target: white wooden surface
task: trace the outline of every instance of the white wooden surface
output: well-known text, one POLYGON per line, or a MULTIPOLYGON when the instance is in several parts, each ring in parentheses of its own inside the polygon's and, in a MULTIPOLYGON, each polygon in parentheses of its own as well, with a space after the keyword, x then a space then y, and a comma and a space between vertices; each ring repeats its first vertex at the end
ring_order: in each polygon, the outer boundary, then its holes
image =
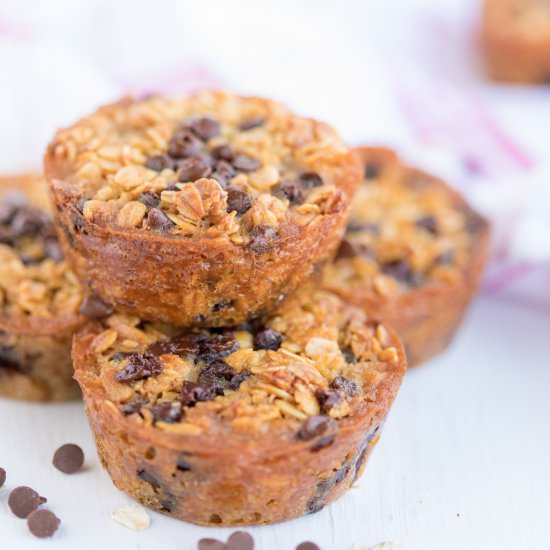
MULTIPOLYGON (((404 543, 407 550, 541 550, 550 548, 550 430, 550 315, 484 299, 475 304, 453 348, 441 358, 407 375, 380 442, 358 486, 338 502, 315 515, 274 526, 250 529, 260 550, 293 550, 299 542, 308 539, 318 542, 324 550, 349 550, 353 544, 368 546, 384 540, 404 543)), ((114 488, 98 463, 81 404, 38 406, 0 401, 0 463, 8 472, 7 486, 0 491, 0 550, 52 548, 63 550, 110 548, 145 550, 161 549, 192 550, 201 536, 226 537, 231 530, 202 528, 153 514, 150 529, 133 533, 109 519, 112 511, 130 500, 114 488), (28 532, 24 521, 14 517, 7 508, 8 489, 26 483, 48 497, 51 509, 63 520, 62 529, 52 540, 36 540, 28 532), (86 471, 70 477, 62 474, 49 465, 56 446, 66 442, 77 442, 86 450, 86 471)))

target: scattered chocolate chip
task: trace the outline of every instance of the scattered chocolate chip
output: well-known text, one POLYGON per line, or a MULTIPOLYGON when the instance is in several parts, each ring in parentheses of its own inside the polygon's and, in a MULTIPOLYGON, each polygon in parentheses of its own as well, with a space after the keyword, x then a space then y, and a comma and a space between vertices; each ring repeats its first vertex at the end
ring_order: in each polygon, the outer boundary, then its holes
POLYGON ((113 307, 107 304, 98 296, 94 294, 88 294, 84 299, 80 307, 80 313, 86 316, 91 319, 98 319, 103 318, 112 314, 114 310, 113 307))
POLYGON ((190 128, 182 128, 177 130, 168 143, 168 153, 172 158, 180 159, 195 156, 201 151, 202 146, 202 142, 190 128))
POLYGON ((29 487, 21 486, 12 490, 8 499, 8 505, 13 513, 15 515, 20 518, 27 518, 29 514, 38 508, 39 506, 48 500, 42 497, 35 491, 29 487))
POLYGON ((184 381, 181 392, 180 399, 183 406, 192 407, 198 402, 205 401, 209 401, 215 398, 217 394, 215 388, 205 388, 194 382, 188 381, 184 381))
POLYGON ((251 535, 245 532, 241 531, 236 531, 230 535, 225 546, 226 550, 254 550, 254 541, 251 535))
POLYGON ((53 459, 53 465, 63 473, 70 474, 77 472, 81 469, 84 463, 84 454, 81 448, 75 444, 65 444, 56 450, 53 459))
POLYGON ((237 390, 243 382, 251 376, 252 376, 252 373, 248 371, 244 370, 243 370, 232 377, 230 381, 229 386, 232 390, 237 390))
POLYGON ((438 232, 437 220, 432 216, 424 216, 416 221, 416 226, 424 229, 430 233, 435 234, 439 233, 438 232))
POLYGON ((160 203, 160 195, 153 191, 148 191, 141 194, 138 198, 139 202, 145 205, 148 209, 157 208, 160 203))
POLYGON ((317 440, 310 448, 311 453, 312 452, 317 452, 324 448, 325 448, 333 444, 334 440, 334 434, 330 434, 317 440))
POLYGON ((387 275, 392 277, 398 281, 404 283, 409 284, 413 284, 415 281, 415 274, 409 264, 404 260, 394 260, 396 261, 389 262, 382 265, 382 272, 387 275))
MULTIPOLYGON (((351 379, 341 375, 339 375, 331 382, 330 386, 332 389, 340 391, 349 396, 353 396, 357 395, 360 391, 360 387, 358 383, 351 379)), ((355 358, 355 362, 357 362, 357 358, 355 358)))
POLYGON ((152 344, 148 347, 147 351, 155 355, 169 354, 182 355, 197 355, 200 350, 200 343, 206 339, 206 337, 199 333, 185 332, 187 333, 182 333, 167 341, 158 341, 152 344))
POLYGON ((20 237, 25 236, 30 237, 34 237, 39 235, 43 229, 43 226, 49 222, 44 213, 30 208, 19 208, 16 212, 10 224, 10 229, 15 237, 20 237))
POLYGON ((224 543, 218 540, 209 538, 205 538, 198 541, 198 550, 225 550, 226 547, 224 543))
POLYGON ((143 405, 143 403, 139 401, 133 401, 135 402, 131 402, 123 404, 119 406, 119 410, 126 416, 128 416, 135 413, 139 413, 140 412, 143 405))
POLYGON ((277 197, 283 199, 288 199, 291 204, 299 204, 303 203, 304 199, 304 194, 301 186, 294 180, 283 180, 275 185, 272 189, 272 194, 277 197))
POLYGON ((4 484, 6 480, 6 473, 5 469, 1 468, 0 469, 0 488, 3 487, 4 484))
POLYGON ((158 489, 160 488, 160 484, 156 477, 145 469, 141 468, 137 470, 137 474, 139 478, 149 484, 154 488, 158 489))
POLYGON ((311 416, 302 425, 297 434, 298 439, 306 441, 325 434, 328 432, 333 431, 336 427, 336 422, 332 419, 326 416, 311 416))
POLYGON ((58 529, 60 524, 60 520, 53 512, 43 509, 36 510, 29 515, 27 519, 27 523, 29 530, 35 537, 42 538, 47 538, 53 536, 58 529))
POLYGON ((260 349, 271 350, 275 351, 279 349, 283 341, 283 335, 279 332, 273 329, 267 328, 257 333, 254 337, 254 349, 256 350, 260 349))
POLYGON ((147 225, 150 229, 158 231, 167 232, 173 228, 175 224, 173 223, 163 211, 157 208, 151 208, 148 213, 147 218, 147 225))
POLYGON ((180 421, 182 417, 181 403, 177 402, 166 402, 155 406, 152 410, 154 419, 157 421, 161 421, 167 423, 175 423, 180 421))
POLYGON ((252 251, 258 254, 267 253, 273 248, 275 239, 277 234, 275 229, 266 225, 258 225, 253 228, 250 234, 251 239, 249 245, 252 251))
POLYGON ((323 181, 320 175, 314 172, 306 172, 299 175, 299 180, 302 186, 307 189, 318 187, 323 185, 323 181))
POLYGON ((256 159, 243 154, 238 154, 232 162, 234 168, 242 172, 251 172, 255 171, 259 169, 261 165, 260 161, 256 159))
POLYGON ((227 212, 236 211, 239 216, 247 212, 252 206, 252 200, 250 196, 245 192, 235 187, 228 187, 227 192, 227 212))
POLYGON ((350 364, 354 364, 358 362, 358 359, 351 349, 347 347, 341 349, 342 355, 343 355, 346 362, 350 364))
POLYGON ((365 165, 364 174, 364 178, 367 180, 371 180, 376 179, 380 176, 381 170, 381 166, 375 163, 371 162, 365 165))
POLYGON ((179 168, 177 173, 178 181, 183 182, 192 182, 208 176, 212 170, 208 159, 199 157, 192 157, 183 160, 178 163, 179 168))
POLYGON ((123 369, 116 374, 116 379, 120 382, 126 382, 139 380, 158 375, 162 372, 162 366, 158 356, 145 352, 147 353, 138 353, 131 355, 128 359, 126 364, 123 369))
POLYGON ((186 459, 186 458, 180 456, 177 461, 176 468, 180 471, 184 471, 184 472, 193 470, 191 465, 186 459))
POLYGON ((265 120, 264 118, 260 116, 255 116, 257 117, 253 117, 243 120, 245 121, 242 121, 239 127, 241 131, 247 131, 261 126, 264 124, 265 120))
POLYGON ((174 160, 167 155, 154 155, 149 157, 146 161, 145 166, 149 169, 158 172, 160 172, 166 169, 172 169, 174 165, 174 160))
POLYGON ((316 544, 312 542, 308 541, 299 544, 296 548, 296 550, 320 550, 320 547, 316 544))
POLYGON ((227 162, 223 160, 220 160, 216 163, 214 171, 210 176, 217 181, 224 188, 233 178, 236 174, 235 170, 232 165, 227 162))
POLYGON ((220 125, 218 121, 210 117, 202 117, 192 121, 189 126, 192 130, 201 140, 206 141, 210 139, 219 135, 221 130, 220 125))
POLYGON ((231 354, 239 348, 238 342, 236 340, 232 331, 229 330, 222 333, 211 336, 204 339, 200 342, 200 349, 198 355, 199 359, 207 363, 217 361, 231 354))
POLYGON ((210 154, 215 158, 219 160, 223 160, 231 162, 234 157, 234 153, 232 147, 228 144, 223 144, 214 147, 210 149, 210 154))
POLYGON ((327 390, 318 389, 315 394, 320 406, 321 413, 326 414, 336 405, 341 401, 342 397, 340 393, 336 390, 331 389, 327 390))
POLYGON ((355 243, 350 241, 344 238, 341 242, 335 258, 337 260, 348 259, 358 257, 363 257, 367 258, 372 257, 372 252, 371 248, 367 245, 360 243, 355 243))

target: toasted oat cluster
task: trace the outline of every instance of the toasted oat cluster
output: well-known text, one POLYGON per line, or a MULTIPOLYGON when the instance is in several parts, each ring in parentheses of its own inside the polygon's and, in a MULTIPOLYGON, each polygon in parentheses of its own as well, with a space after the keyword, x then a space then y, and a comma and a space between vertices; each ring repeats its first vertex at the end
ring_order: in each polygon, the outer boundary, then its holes
POLYGON ((324 162, 328 168, 331 157, 346 150, 345 146, 332 131, 315 125, 309 120, 295 116, 277 103, 257 98, 246 98, 224 93, 204 93, 188 98, 172 99, 153 97, 142 100, 126 100, 104 108, 70 128, 60 132, 50 147, 50 155, 66 166, 64 179, 70 182, 74 204, 87 220, 100 225, 112 225, 129 230, 152 231, 200 238, 228 235, 235 244, 262 242, 282 224, 308 225, 318 214, 329 212, 342 196, 329 175, 321 173, 324 162))
POLYGON ((483 222, 477 214, 468 208, 458 195, 435 178, 424 173, 401 165, 397 157, 386 149, 361 149, 365 170, 364 180, 355 197, 349 223, 334 264, 328 268, 326 280, 329 288, 340 287, 352 291, 356 289, 364 291, 372 290, 373 295, 384 297, 406 293, 420 286, 439 281, 456 282, 467 265, 471 255, 475 232, 483 222))
POLYGON ((62 254, 48 210, 45 183, 38 175, 16 178, 5 178, 0 180, 0 317, 14 317, 27 315, 47 318, 62 312, 77 313, 82 297, 78 282, 63 260, 62 254))
POLYGON ((109 399, 119 407, 121 413, 164 431, 189 434, 212 433, 227 430, 243 431, 288 430, 289 422, 299 438, 309 439, 337 425, 337 421, 353 414, 387 370, 394 367, 400 359, 390 334, 381 324, 368 321, 363 312, 345 304, 333 294, 318 290, 311 293, 306 290, 299 293, 262 324, 252 323, 232 328, 186 331, 176 331, 165 326, 143 323, 139 319, 115 314, 105 320, 105 329, 96 335, 92 343, 96 356, 99 379, 109 399))

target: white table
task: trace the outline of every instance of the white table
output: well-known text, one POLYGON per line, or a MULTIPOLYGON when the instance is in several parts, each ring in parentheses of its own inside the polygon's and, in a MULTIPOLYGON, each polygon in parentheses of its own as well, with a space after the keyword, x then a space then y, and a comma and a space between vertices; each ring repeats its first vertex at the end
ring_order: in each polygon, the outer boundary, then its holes
MULTIPOLYGON (((550 548, 550 440, 548 424, 550 417, 550 316, 482 298, 474 307, 452 349, 441 358, 408 374, 379 444, 358 486, 336 503, 317 514, 283 524, 250 529, 259 550, 293 550, 298 543, 308 539, 318 542, 323 550, 349 550, 353 544, 367 547, 383 540, 403 543, 407 550, 541 550, 550 548)), ((0 401, 0 463, 8 472, 7 486, 0 491, 0 550, 29 550, 50 548, 73 550, 107 548, 126 550, 194 550, 199 537, 227 537, 231 530, 201 528, 152 513, 152 526, 143 532, 133 532, 110 520, 110 513, 130 500, 114 488, 97 460, 81 404, 40 406, 0 401), (9 487, 26 483, 48 497, 50 507, 62 520, 62 530, 51 540, 36 540, 29 534, 24 521, 12 516, 6 503, 9 487), (54 450, 64 442, 76 442, 86 450, 86 471, 72 476, 63 475, 50 465, 54 450)))

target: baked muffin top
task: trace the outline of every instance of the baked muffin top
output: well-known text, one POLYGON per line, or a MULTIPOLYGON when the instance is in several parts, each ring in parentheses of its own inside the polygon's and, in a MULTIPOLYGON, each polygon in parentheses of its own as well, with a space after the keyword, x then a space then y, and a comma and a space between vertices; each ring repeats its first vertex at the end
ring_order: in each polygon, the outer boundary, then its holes
POLYGON ((212 434, 267 434, 308 440, 324 434, 318 445, 329 444, 341 420, 362 413, 374 399, 377 387, 389 373, 405 369, 402 351, 394 336, 381 324, 369 320, 365 313, 348 305, 329 292, 308 288, 300 291, 262 323, 251 323, 231 328, 188 331, 142 322, 137 318, 115 314, 106 319, 91 341, 95 370, 91 373, 76 372, 79 379, 90 376, 102 387, 104 393, 130 421, 164 432, 189 435, 212 434))
POLYGON ((45 181, 39 175, 28 175, 0 178, 0 317, 10 317, 32 316, 48 318, 63 313, 77 313, 82 298, 79 284, 64 260, 50 215, 45 181))
POLYGON ((341 288, 351 293, 360 291, 382 299, 407 293, 427 284, 460 281, 469 264, 477 233, 485 224, 484 220, 466 205, 460 196, 436 178, 417 170, 403 166, 395 154, 386 149, 364 148, 358 150, 363 161, 365 177, 356 194, 345 236, 333 264, 327 268, 326 281, 328 288, 341 288))
POLYGON ((151 97, 139 100, 127 99, 103 108, 69 128, 58 133, 46 156, 46 171, 51 183, 62 187, 75 207, 92 223, 133 231, 146 231, 192 238, 227 237, 234 243, 260 247, 283 225, 308 225, 317 217, 341 209, 352 190, 339 188, 339 183, 349 150, 333 130, 324 124, 296 116, 280 104, 267 100, 218 92, 201 94, 184 98, 151 97))

